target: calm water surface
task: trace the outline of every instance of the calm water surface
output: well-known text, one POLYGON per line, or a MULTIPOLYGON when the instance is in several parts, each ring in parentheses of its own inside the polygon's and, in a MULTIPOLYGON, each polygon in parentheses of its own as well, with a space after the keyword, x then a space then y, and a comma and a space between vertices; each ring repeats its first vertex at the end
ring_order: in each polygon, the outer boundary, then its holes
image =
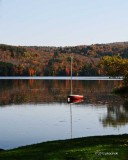
POLYGON ((14 148, 20 146, 52 140, 65 139, 80 137, 99 135, 119 134, 123 134, 128 132, 128 102, 126 98, 122 98, 118 96, 114 95, 110 93, 114 87, 118 86, 122 84, 122 80, 91 80, 93 81, 85 80, 73 80, 73 94, 81 94, 85 97, 83 102, 75 104, 67 104, 67 97, 70 93, 70 80, 62 80, 26 79, 20 79, 7 80, 1 79, 0 82, 0 148, 7 149, 14 148))

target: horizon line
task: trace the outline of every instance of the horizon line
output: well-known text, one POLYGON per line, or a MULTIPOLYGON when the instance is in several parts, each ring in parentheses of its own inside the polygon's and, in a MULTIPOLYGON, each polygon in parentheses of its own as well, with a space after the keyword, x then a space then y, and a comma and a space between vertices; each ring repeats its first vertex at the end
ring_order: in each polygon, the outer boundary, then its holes
POLYGON ((20 45, 10 44, 0 43, 0 45, 14 46, 17 47, 51 47, 60 48, 71 47, 84 46, 98 45, 104 45, 111 44, 124 43, 128 43, 128 41, 115 41, 117 42, 113 42, 99 43, 85 44, 71 45, 67 45, 61 46, 63 45, 58 46, 54 45, 20 45))

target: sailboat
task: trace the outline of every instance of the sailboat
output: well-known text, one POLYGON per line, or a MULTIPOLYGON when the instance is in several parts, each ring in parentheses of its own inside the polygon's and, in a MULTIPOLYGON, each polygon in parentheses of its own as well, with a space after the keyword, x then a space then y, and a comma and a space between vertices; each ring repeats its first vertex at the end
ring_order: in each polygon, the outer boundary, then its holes
POLYGON ((69 96, 67 98, 67 102, 70 103, 77 103, 83 101, 84 97, 83 95, 78 95, 72 94, 72 69, 73 57, 71 57, 71 92, 69 96))

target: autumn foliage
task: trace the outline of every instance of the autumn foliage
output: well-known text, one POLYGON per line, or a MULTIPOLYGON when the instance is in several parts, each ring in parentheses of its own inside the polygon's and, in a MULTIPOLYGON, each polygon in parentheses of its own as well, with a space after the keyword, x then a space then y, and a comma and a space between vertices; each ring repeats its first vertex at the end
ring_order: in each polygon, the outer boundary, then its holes
MULTIPOLYGON (((128 43, 124 42, 124 43, 99 44, 98 44, 87 46, 88 45, 69 47, 54 47, 20 46, 13 46, 0 44, 0 76, 70 76, 70 67, 71 55, 73 58, 73 76, 93 76, 106 75, 106 71, 102 65, 100 64, 101 60, 104 56, 109 56, 111 57, 119 55, 121 58, 126 59, 128 58, 128 43)), ((115 68, 117 68, 116 65, 115 68)))

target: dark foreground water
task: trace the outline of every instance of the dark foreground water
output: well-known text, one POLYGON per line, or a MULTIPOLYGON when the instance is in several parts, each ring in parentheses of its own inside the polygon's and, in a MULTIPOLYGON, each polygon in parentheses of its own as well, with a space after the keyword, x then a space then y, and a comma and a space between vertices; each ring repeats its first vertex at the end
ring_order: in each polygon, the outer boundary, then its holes
POLYGON ((72 86, 73 84, 73 94, 81 94, 85 97, 83 102, 74 104, 67 104, 67 97, 70 93, 70 80, 65 80, 35 79, 14 79, 9 80, 1 79, 0 82, 0 148, 8 149, 24 145, 36 143, 45 141, 63 139, 68 139, 77 137, 81 137, 98 135, 119 134, 128 133, 128 102, 126 98, 122 98, 118 96, 111 94, 113 88, 122 84, 121 80, 93 80, 77 80, 79 79, 73 80, 72 86))

